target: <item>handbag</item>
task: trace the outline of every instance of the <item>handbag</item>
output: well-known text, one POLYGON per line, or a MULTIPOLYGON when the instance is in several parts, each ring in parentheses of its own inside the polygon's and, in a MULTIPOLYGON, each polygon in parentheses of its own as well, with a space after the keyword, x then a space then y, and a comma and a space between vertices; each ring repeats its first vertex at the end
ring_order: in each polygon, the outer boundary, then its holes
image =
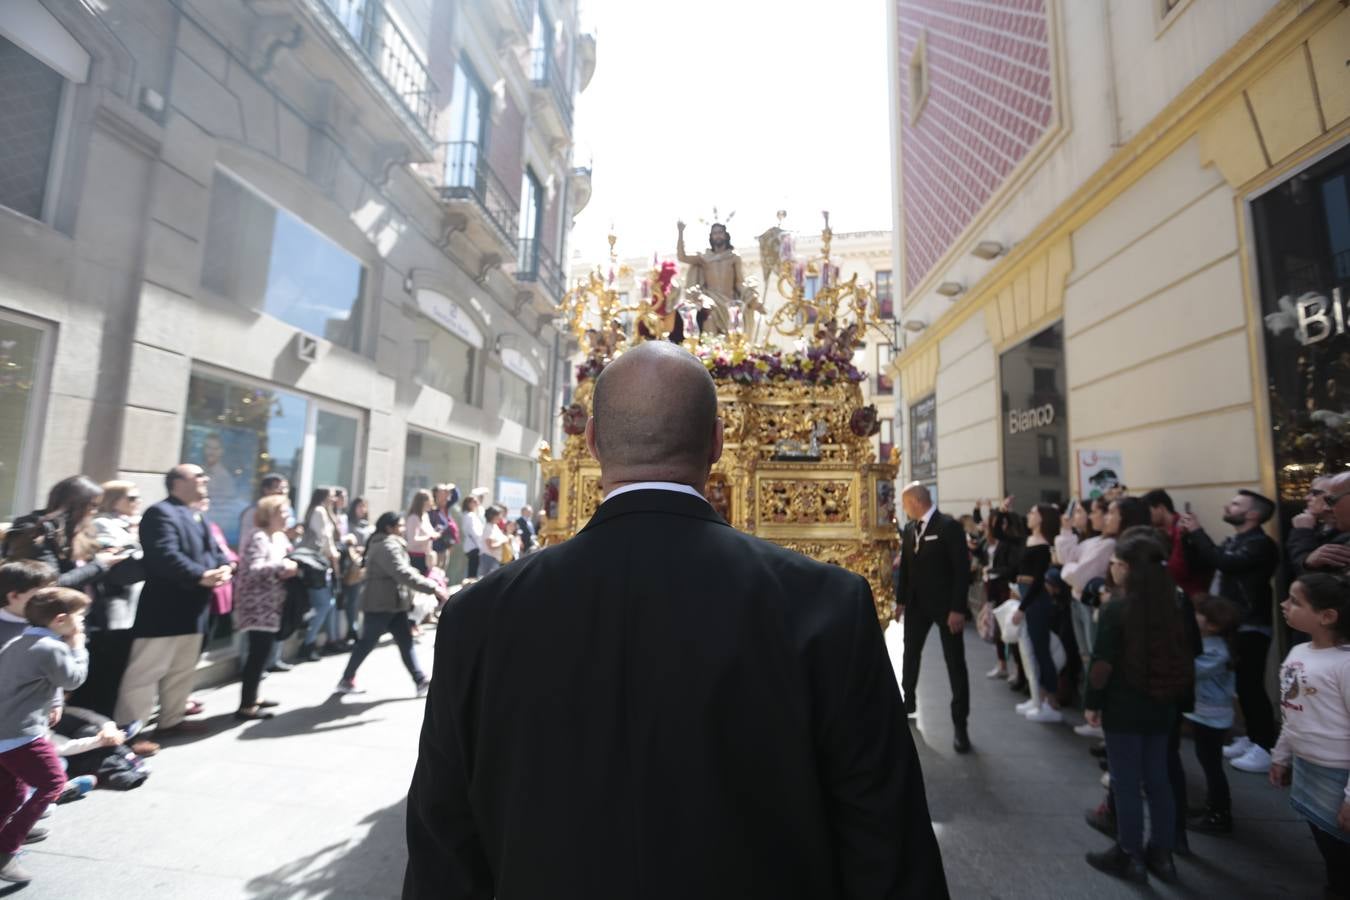
POLYGON ((998 627, 995 618, 992 604, 987 602, 980 608, 976 618, 977 632, 981 639, 989 643, 997 643, 998 635, 998 627))
POLYGON ((994 614, 997 619, 1003 642, 1007 644, 1014 644, 1019 641, 1021 634, 1021 625, 1013 623, 1013 616, 1021 606, 1017 601, 1009 600, 1001 604, 994 610, 994 614))

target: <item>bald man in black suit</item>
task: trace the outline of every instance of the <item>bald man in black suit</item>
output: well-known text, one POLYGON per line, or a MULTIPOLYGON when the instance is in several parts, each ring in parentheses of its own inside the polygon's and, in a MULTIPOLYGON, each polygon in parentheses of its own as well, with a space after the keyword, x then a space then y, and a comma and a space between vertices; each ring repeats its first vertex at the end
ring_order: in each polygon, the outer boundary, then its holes
POLYGON ((628 350, 599 374, 586 441, 601 465, 605 502, 577 536, 504 567, 458 594, 441 614, 433 678, 408 806, 409 861, 403 897, 520 900, 707 900, 947 897, 944 873, 928 812, 920 768, 866 580, 732 529, 701 496, 723 443, 714 385, 701 362, 675 344, 652 341, 628 350))

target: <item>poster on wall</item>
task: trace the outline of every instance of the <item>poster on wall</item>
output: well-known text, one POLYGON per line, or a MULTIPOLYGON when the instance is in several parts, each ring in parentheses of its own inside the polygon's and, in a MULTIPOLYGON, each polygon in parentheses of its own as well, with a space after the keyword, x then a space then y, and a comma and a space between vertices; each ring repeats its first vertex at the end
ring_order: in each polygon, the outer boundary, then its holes
POLYGON ((528 504, 528 486, 526 482, 508 478, 498 477, 496 483, 495 502, 507 508, 509 519, 516 519, 520 514, 520 508, 528 504))
POLYGON ((1120 451, 1110 450, 1078 450, 1077 457, 1079 497, 1086 501, 1097 498, 1112 488, 1123 484, 1123 458, 1120 451))
POLYGON ((219 525, 227 540, 232 546, 238 543, 240 514, 252 502, 253 476, 259 453, 259 437, 255 431, 242 428, 212 427, 190 424, 185 427, 182 456, 185 461, 201 466, 210 478, 208 489, 210 501, 207 517, 219 525))
POLYGON ((910 459, 910 479, 916 481, 928 482, 936 480, 936 431, 935 422, 936 396, 932 395, 912 406, 910 410, 910 459))

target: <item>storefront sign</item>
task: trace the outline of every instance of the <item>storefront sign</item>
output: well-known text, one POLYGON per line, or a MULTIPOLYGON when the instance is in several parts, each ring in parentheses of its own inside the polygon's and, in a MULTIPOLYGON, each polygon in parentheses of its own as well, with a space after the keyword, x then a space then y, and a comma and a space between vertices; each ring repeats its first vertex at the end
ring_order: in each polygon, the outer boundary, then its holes
POLYGON ((1346 316, 1340 287, 1332 289, 1331 299, 1313 292, 1306 293, 1294 302, 1288 295, 1279 299, 1277 311, 1265 316, 1268 330, 1277 335, 1287 328, 1293 327, 1295 338, 1305 346, 1318 343, 1330 337, 1344 335, 1346 328, 1346 316))
POLYGON ((1068 453, 1068 430, 1065 415, 1064 347, 1062 325, 1055 324, 1001 355, 1000 364, 1002 415, 1007 427, 1002 441, 1003 494, 1015 497, 1016 508, 1023 511, 1031 504, 1042 502, 1061 503, 1065 502, 1071 475, 1068 453))
POLYGON ((1013 409, 1008 414, 1008 433, 1012 435, 1052 425, 1055 420, 1055 409, 1053 404, 1048 403, 1033 409, 1013 409))
POLYGON ((478 349, 482 349, 485 345, 484 335, 467 313, 458 304, 441 294, 425 289, 419 289, 416 294, 417 306, 422 313, 448 331, 478 349))
POLYGON ((1120 451, 1108 450, 1079 450, 1077 454, 1078 484, 1079 497, 1085 501, 1101 496, 1112 488, 1123 484, 1123 457, 1120 451))
POLYGON ((911 480, 927 482, 936 480, 936 429, 935 422, 936 398, 934 394, 912 406, 910 410, 910 436, 911 480))
POLYGON ((513 479, 499 477, 496 482, 495 502, 507 508, 508 512, 508 517, 513 519, 519 516, 521 507, 528 505, 528 486, 525 482, 513 479))
POLYGON ((539 382, 539 372, 524 353, 512 348, 504 347, 501 351, 501 359, 504 368, 521 378, 531 385, 537 386, 539 382))

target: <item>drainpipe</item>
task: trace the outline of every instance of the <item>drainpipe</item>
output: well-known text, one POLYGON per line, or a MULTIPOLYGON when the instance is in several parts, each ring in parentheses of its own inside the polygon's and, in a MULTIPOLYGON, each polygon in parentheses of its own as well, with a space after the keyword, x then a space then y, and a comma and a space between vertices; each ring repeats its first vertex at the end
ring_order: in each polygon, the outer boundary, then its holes
POLYGON ((1107 74, 1107 95, 1108 105, 1111 115, 1112 140, 1111 147, 1117 149, 1123 145, 1122 128, 1117 89, 1118 73, 1114 46, 1111 7, 1112 0, 1103 0, 1104 14, 1105 57, 1107 74))

